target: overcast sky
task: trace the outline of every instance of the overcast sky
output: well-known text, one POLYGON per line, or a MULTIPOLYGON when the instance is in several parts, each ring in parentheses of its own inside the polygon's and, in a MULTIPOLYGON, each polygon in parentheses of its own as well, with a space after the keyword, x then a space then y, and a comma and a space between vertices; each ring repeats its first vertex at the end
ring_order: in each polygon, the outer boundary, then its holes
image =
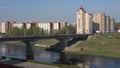
POLYGON ((59 22, 67 21, 68 23, 72 23, 76 22, 76 12, 82 5, 86 11, 93 14, 96 13, 107 13, 105 14, 115 18, 117 22, 119 21, 120 23, 120 0, 0 0, 0 22, 7 21, 33 21, 48 22, 52 21, 59 22))

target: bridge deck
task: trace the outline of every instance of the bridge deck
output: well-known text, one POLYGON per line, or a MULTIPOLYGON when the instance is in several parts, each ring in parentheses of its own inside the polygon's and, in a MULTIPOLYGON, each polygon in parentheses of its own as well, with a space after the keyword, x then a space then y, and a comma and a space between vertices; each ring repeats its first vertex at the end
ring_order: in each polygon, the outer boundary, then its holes
POLYGON ((59 39, 63 38, 61 39, 66 38, 70 38, 79 37, 83 38, 88 37, 88 34, 82 35, 78 35, 74 34, 76 35, 47 35, 33 36, 25 36, 11 37, 6 37, 0 38, 0 42, 7 41, 12 41, 25 40, 32 40, 45 39, 55 39, 53 38, 57 39, 59 39))

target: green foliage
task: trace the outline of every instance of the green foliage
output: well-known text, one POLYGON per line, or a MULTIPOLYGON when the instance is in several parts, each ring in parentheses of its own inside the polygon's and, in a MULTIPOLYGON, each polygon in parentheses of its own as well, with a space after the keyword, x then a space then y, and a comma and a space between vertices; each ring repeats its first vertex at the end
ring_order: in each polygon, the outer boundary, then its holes
POLYGON ((65 27, 56 34, 76 34, 76 28, 71 25, 65 27))
POLYGON ((15 27, 14 28, 7 30, 6 33, 7 36, 22 36, 23 34, 23 30, 19 28, 15 27))
POLYGON ((9 36, 21 36, 34 35, 45 35, 45 31, 44 30, 40 28, 32 27, 28 29, 24 28, 20 29, 22 28, 13 27, 15 28, 12 28, 8 30, 6 30, 6 35, 9 36))
POLYGON ((116 23, 115 24, 115 28, 116 28, 120 27, 120 22, 116 23))
POLYGON ((0 35, 5 35, 5 33, 1 33, 0 31, 0 35))
POLYGON ((24 27, 22 29, 17 27, 14 27, 10 29, 6 30, 6 35, 9 36, 23 36, 36 35, 34 36, 39 35, 53 35, 66 34, 75 34, 76 32, 76 28, 71 25, 67 26, 60 30, 53 30, 49 32, 48 30, 40 29, 42 28, 37 28, 33 26, 31 28, 27 29, 24 27))

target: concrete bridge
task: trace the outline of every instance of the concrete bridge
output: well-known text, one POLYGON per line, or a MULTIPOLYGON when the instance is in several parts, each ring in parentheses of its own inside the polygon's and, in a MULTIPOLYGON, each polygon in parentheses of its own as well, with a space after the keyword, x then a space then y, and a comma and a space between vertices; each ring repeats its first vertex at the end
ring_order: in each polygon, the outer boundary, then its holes
POLYGON ((0 42, 13 41, 23 41, 26 45, 26 59, 34 59, 34 47, 33 46, 37 40, 44 39, 56 39, 60 41, 60 46, 63 47, 63 48, 68 46, 68 42, 71 42, 77 39, 78 40, 86 40, 87 39, 89 35, 88 34, 82 35, 78 35, 75 34, 71 35, 58 35, 54 36, 52 35, 48 35, 34 36, 27 36, 23 37, 25 36, 11 37, 6 37, 0 38, 0 42))

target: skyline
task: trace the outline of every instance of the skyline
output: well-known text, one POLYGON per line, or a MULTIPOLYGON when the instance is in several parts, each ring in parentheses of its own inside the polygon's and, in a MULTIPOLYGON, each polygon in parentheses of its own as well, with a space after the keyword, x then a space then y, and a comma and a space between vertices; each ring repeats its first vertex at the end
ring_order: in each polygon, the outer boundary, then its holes
POLYGON ((72 23, 76 22, 76 13, 78 9, 79 9, 82 5, 84 9, 88 12, 93 14, 100 13, 106 13, 106 15, 108 15, 114 18, 115 18, 116 22, 120 22, 120 16, 119 14, 120 10, 119 6, 120 1, 118 0, 114 1, 112 0, 106 1, 102 0, 98 1, 96 0, 92 1, 84 0, 76 0, 72 1, 68 0, 60 1, 62 0, 25 0, 27 1, 23 0, 0 0, 0 22, 9 21, 33 21, 48 22, 53 21, 58 22, 62 22, 67 21, 68 23, 72 23))

